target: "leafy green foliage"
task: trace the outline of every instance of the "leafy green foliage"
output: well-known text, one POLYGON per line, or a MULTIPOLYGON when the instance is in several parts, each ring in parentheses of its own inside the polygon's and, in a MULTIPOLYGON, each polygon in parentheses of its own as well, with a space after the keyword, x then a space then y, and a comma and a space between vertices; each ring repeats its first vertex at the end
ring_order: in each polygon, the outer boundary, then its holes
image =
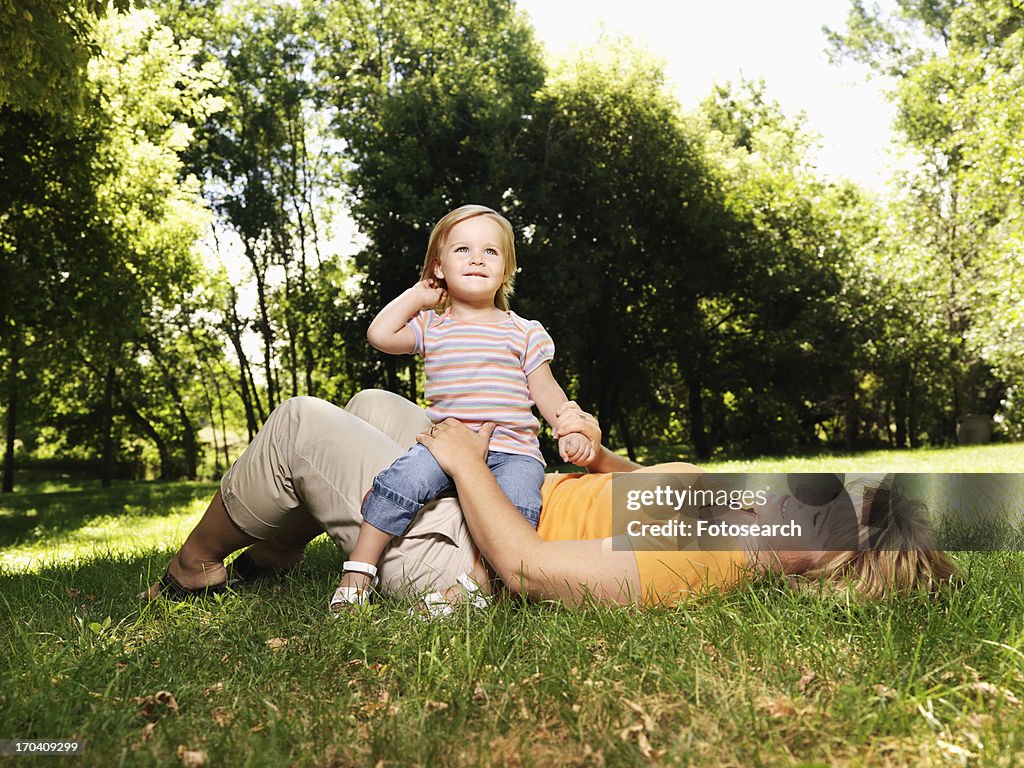
POLYGON ((364 386, 384 386, 415 398, 421 374, 414 359, 379 355, 365 341, 365 326, 378 309, 416 279, 432 223, 455 205, 478 201, 504 212, 517 229, 520 267, 513 308, 546 324, 557 342, 556 375, 570 394, 598 415, 611 442, 632 454, 669 447, 679 455, 924 445, 955 441, 957 421, 969 412, 994 413, 1001 436, 1021 435, 1024 367, 1024 243, 1021 236, 1022 18, 1017 4, 1000 0, 900 2, 891 16, 855 1, 845 31, 828 33, 833 55, 853 57, 891 78, 900 128, 916 163, 897 179, 897 195, 877 199, 849 184, 825 183, 812 162, 817 138, 771 100, 768 83, 722 84, 690 115, 673 102, 660 65, 624 41, 608 40, 559 64, 546 63, 523 13, 506 0, 263 3, 179 0, 98 20, 96 3, 63 8, 35 0, 11 6, 8 60, 25 64, 0 88, 0 346, 6 445, 4 486, 10 487, 17 454, 100 463, 104 475, 194 476, 221 470, 282 398, 307 393, 341 403, 364 386), (338 234, 350 214, 358 230, 347 258, 338 234), (211 266, 217 259, 245 264, 232 272, 211 266))
POLYGON ((86 65, 99 48, 92 34, 96 23, 110 7, 121 12, 127 11, 132 0, 86 0, 71 4, 54 0, 5 0, 0 19, 0 108, 9 106, 16 110, 56 116, 76 112, 82 107, 86 65))
POLYGON ((900 269, 914 290, 912 300, 933 307, 934 315, 924 311, 925 327, 940 328, 941 364, 931 371, 917 369, 935 393, 945 416, 940 435, 952 440, 958 419, 969 412, 994 413, 1014 383, 1019 381, 1021 295, 1019 289, 1021 193, 1018 178, 1022 119, 1019 99, 1014 96, 1023 84, 1019 67, 1024 21, 1019 4, 1000 0, 973 0, 969 2, 900 3, 899 13, 890 17, 855 2, 845 34, 831 33, 835 52, 856 57, 878 71, 897 78, 891 92, 897 106, 897 124, 918 162, 902 179, 903 196, 892 204, 897 224, 892 233, 901 250, 900 269))
MULTIPOLYGON (((430 227, 447 211, 470 201, 505 211, 518 157, 514 150, 530 123, 534 93, 543 83, 540 52, 521 13, 505 0, 449 0, 441 12, 433 1, 405 0, 393 3, 362 2, 327 5, 317 41, 323 98, 332 106, 336 134, 345 144, 345 179, 352 193, 351 215, 370 243, 354 257, 361 278, 359 302, 346 334, 349 339, 362 339, 370 320, 382 306, 418 279, 430 227)), ((359 367, 350 374, 363 384, 380 383, 415 396, 415 379, 411 359, 403 383, 398 380, 398 360, 371 352, 369 358, 356 352, 359 367)))

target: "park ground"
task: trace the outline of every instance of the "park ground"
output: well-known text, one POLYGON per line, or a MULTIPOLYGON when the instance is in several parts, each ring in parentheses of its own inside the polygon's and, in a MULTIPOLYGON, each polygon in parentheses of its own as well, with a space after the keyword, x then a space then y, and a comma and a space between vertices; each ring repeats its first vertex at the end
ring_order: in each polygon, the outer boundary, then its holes
MULTIPOLYGON (((407 604, 382 599, 365 612, 335 621, 327 618, 326 599, 334 588, 342 556, 323 538, 311 545, 306 561, 293 572, 205 602, 143 604, 134 596, 155 577, 205 507, 214 483, 125 483, 106 489, 52 477, 0 500, 0 738, 70 738, 86 744, 76 765, 294 766, 403 765, 712 765, 733 766, 1016 765, 1024 749, 1024 555, 1017 552, 954 552, 962 580, 939 594, 868 603, 792 589, 778 580, 758 580, 732 592, 708 594, 670 609, 646 611, 592 607, 582 610, 507 600, 486 611, 465 611, 445 621, 426 622, 409 615, 407 604)), ((1024 444, 723 463, 712 468, 732 471, 852 471, 1017 472, 1024 463, 1024 444)), ((20 765, 50 764, 54 758, 0 758, 20 765)))

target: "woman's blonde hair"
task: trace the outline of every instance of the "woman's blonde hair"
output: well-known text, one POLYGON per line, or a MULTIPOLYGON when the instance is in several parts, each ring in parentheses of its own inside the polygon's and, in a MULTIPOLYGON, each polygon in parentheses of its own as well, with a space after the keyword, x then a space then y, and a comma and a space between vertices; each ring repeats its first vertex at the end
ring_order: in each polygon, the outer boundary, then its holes
POLYGON ((859 528, 859 549, 840 551, 820 565, 801 573, 802 580, 825 581, 847 585, 866 597, 878 598, 894 595, 905 595, 916 589, 934 590, 951 579, 956 568, 946 554, 938 548, 927 515, 927 507, 922 501, 911 499, 897 492, 888 480, 875 487, 865 487, 863 491, 866 514, 865 524, 859 528))
MULTIPOLYGON (((480 216, 488 216, 498 224, 502 233, 501 249, 504 256, 504 269, 503 280, 494 297, 495 306, 502 311, 509 311, 509 297, 513 294, 514 280, 517 269, 513 228, 507 219, 492 209, 481 205, 463 205, 448 213, 437 222, 431 232, 420 280, 435 279, 434 266, 439 263, 441 254, 451 230, 459 223, 468 219, 480 216)), ((444 305, 450 304, 450 296, 444 305)), ((446 287, 442 279, 442 287, 446 287)))

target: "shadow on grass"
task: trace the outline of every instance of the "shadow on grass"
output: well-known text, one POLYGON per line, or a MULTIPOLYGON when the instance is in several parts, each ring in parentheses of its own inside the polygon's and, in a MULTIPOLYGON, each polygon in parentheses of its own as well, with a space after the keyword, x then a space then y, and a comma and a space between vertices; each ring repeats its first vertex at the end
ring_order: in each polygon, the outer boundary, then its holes
POLYGON ((128 525, 132 518, 149 518, 165 516, 173 511, 180 512, 212 497, 218 486, 214 482, 192 483, 129 482, 106 488, 86 488, 62 491, 21 493, 0 497, 0 547, 8 547, 27 539, 35 539, 74 531, 88 524, 97 518, 123 517, 128 525))
MULTIPOLYGON (((148 608, 138 594, 160 577, 175 550, 175 546, 165 547, 162 541, 148 552, 123 553, 110 551, 71 561, 50 563, 34 571, 24 572, 0 572, 0 612, 10 608, 13 617, 31 605, 40 616, 55 608, 58 613, 109 616, 116 621, 144 612, 148 608)), ((239 595, 260 594, 265 595, 280 594, 285 586, 294 587, 298 594, 310 593, 322 596, 326 613, 327 597, 340 573, 343 556, 326 536, 320 536, 308 546, 305 560, 288 573, 257 578, 248 583, 240 583, 232 590, 239 595)), ((233 596, 229 593, 225 598, 207 597, 185 600, 179 604, 210 608, 233 596)), ((155 606, 175 605, 174 601, 156 601, 155 606)))

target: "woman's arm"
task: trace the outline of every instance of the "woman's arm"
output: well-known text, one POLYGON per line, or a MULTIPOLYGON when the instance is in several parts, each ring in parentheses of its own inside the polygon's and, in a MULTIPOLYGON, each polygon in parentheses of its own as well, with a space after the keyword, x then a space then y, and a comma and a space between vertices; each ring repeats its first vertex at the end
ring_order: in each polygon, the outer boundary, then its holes
POLYGON ((593 462, 587 468, 588 472, 601 474, 605 473, 622 472, 631 472, 640 469, 644 469, 643 465, 637 463, 612 451, 602 444, 598 453, 593 462))
POLYGON ((378 313, 368 328, 367 337, 370 344, 379 350, 391 354, 407 354, 413 352, 415 345, 415 335, 407 325, 410 318, 423 309, 436 306, 444 300, 444 291, 435 280, 424 280, 405 291, 393 300, 378 313))
POLYGON ((494 424, 485 425, 477 434, 451 418, 416 439, 428 448, 440 465, 454 480, 463 512, 473 538, 484 557, 513 592, 526 594, 534 599, 557 599, 572 604, 581 604, 593 599, 603 602, 634 604, 640 602, 640 580, 636 559, 631 550, 614 551, 611 540, 545 542, 509 502, 483 460, 494 424))

